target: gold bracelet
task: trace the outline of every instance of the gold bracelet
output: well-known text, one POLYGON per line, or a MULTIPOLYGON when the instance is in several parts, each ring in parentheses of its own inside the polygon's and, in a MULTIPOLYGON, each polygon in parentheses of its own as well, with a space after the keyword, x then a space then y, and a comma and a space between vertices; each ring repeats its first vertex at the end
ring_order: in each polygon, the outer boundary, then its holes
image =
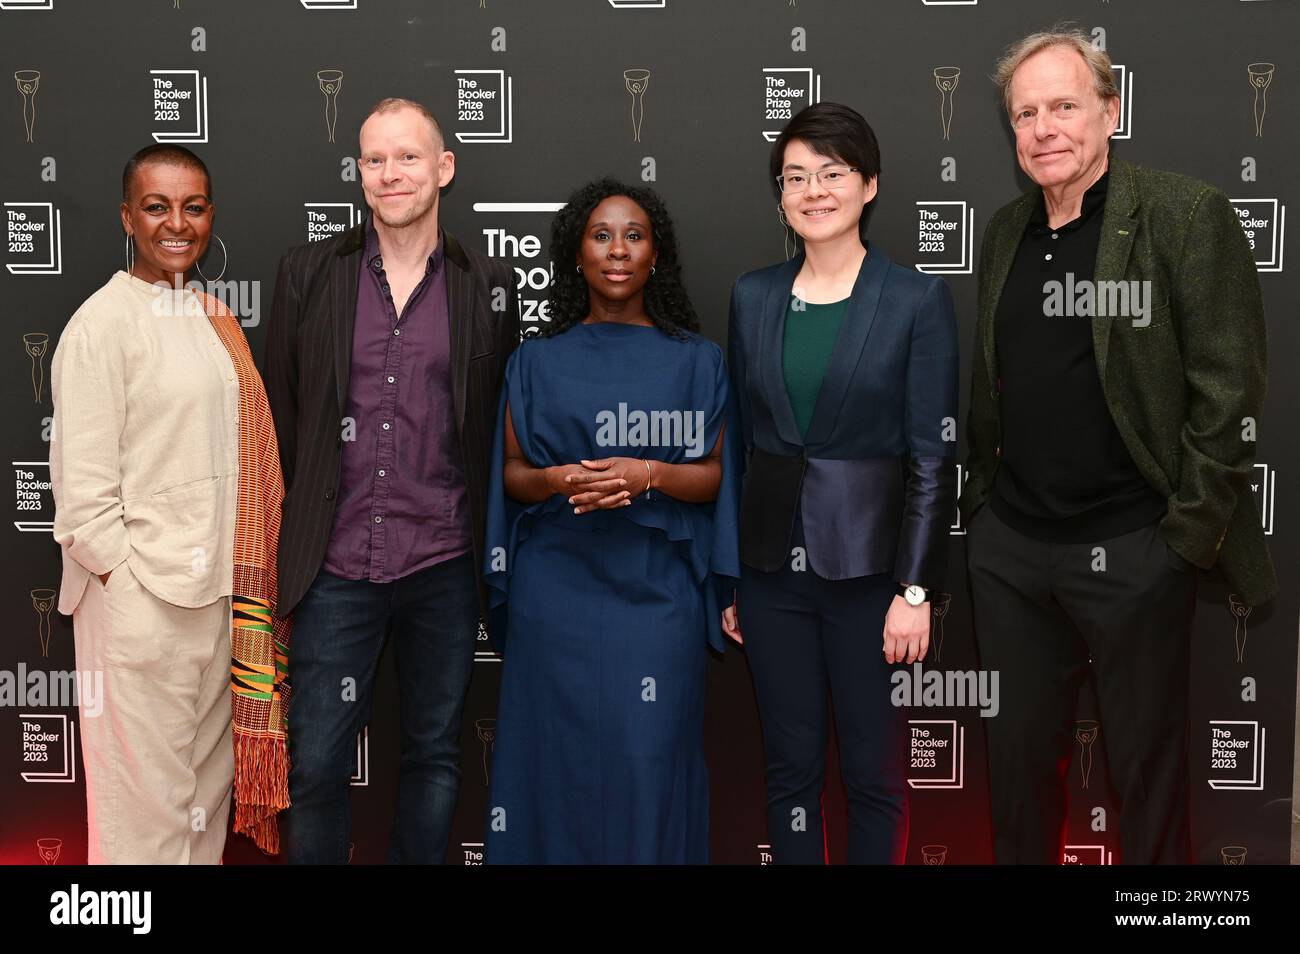
POLYGON ((652 486, 653 476, 650 461, 649 459, 645 459, 645 463, 647 467, 647 486, 644 492, 648 494, 652 486))

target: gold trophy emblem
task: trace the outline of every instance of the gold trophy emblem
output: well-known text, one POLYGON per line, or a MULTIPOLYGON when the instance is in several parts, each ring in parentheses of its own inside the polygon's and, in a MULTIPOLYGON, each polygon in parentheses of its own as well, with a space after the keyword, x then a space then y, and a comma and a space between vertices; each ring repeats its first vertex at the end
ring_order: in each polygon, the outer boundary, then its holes
POLYGON ((921 847, 922 864, 926 866, 935 866, 944 865, 946 861, 946 856, 948 848, 944 845, 926 845, 921 847))
POLYGON ((953 103, 954 93, 959 81, 961 70, 957 67, 940 67, 933 70, 934 80, 941 97, 941 104, 940 113, 944 140, 950 140, 950 129, 953 113, 953 103))
POLYGON ((1092 747, 1099 733, 1099 723, 1094 720, 1077 720, 1075 739, 1081 745, 1080 760, 1082 779, 1082 788, 1088 788, 1090 773, 1093 760, 1092 747))
POLYGON ((1244 651, 1248 635, 1246 621, 1253 610, 1251 606, 1244 604, 1236 594, 1229 594, 1228 601, 1229 609, 1235 621, 1234 639, 1237 652, 1236 661, 1240 663, 1244 661, 1244 651))
POLYGON ((29 143, 34 142, 34 125, 36 116, 35 105, 35 98, 38 90, 41 75, 38 70, 25 69, 16 71, 14 75, 17 87, 23 99, 23 114, 26 136, 25 141, 29 143))
POLYGON ((641 141, 641 128, 644 109, 643 100, 650 76, 650 71, 645 69, 629 69, 624 71, 625 85, 632 97, 632 118, 635 143, 641 141))
POLYGON ((944 636, 944 628, 943 621, 950 608, 951 594, 947 593, 934 593, 932 600, 932 636, 931 641, 935 648, 935 662, 942 662, 942 648, 944 636))
POLYGON ((38 633, 42 650, 42 657, 48 657, 48 653, 51 634, 50 618, 57 594, 56 590, 49 588, 38 588, 30 591, 32 604, 38 615, 38 633))
POLYGON ((1275 69, 1275 65, 1271 63, 1254 63, 1248 65, 1248 77, 1254 92, 1254 114, 1256 133, 1256 137, 1262 137, 1266 106, 1266 93, 1273 79, 1275 69))
POLYGON ((337 120, 337 99, 343 79, 343 73, 339 70, 320 70, 317 75, 320 88, 325 97, 325 117, 329 142, 335 142, 335 131, 337 120))
POLYGON ((36 842, 39 856, 46 866, 56 864, 61 853, 62 843, 61 839, 55 838, 38 838, 36 842))
POLYGON ((32 367, 31 376, 36 404, 40 403, 43 390, 43 364, 42 360, 48 350, 49 336, 43 333, 29 333, 23 335, 24 348, 26 352, 32 359, 32 367))
POLYGON ((490 754, 494 749, 496 718, 483 718, 475 721, 477 738, 483 743, 483 754, 482 759, 484 771, 485 786, 490 784, 489 768, 490 760, 490 754))

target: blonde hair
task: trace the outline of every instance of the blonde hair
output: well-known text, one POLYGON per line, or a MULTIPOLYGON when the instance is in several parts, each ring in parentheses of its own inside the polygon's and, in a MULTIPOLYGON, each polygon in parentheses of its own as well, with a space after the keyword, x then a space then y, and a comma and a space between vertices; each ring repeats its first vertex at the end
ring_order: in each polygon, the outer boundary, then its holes
POLYGON ((1030 57, 1044 50, 1055 47, 1071 48, 1082 57, 1093 76, 1093 88, 1103 103, 1110 98, 1118 99, 1121 95, 1112 71, 1110 57, 1105 51, 1094 47, 1088 36, 1082 29, 1059 24, 1046 31, 1035 33, 1012 44, 998 62, 993 78, 1001 92, 1005 112, 1011 113, 1011 81, 1016 70, 1030 57))

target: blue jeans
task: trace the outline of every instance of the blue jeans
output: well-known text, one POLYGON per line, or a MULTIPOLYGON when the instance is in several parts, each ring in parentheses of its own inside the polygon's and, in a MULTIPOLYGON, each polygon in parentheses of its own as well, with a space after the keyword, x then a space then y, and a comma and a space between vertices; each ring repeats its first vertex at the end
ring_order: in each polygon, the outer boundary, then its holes
POLYGON ((289 863, 346 864, 350 825, 349 784, 358 733, 369 722, 377 664, 390 626, 394 637, 400 694, 401 753, 397 808, 389 849, 389 863, 442 863, 458 792, 461 713, 473 665, 478 614, 474 560, 469 553, 389 583, 342 579, 322 570, 296 609, 289 658, 292 691, 288 716, 291 807, 287 814, 286 858, 289 863))

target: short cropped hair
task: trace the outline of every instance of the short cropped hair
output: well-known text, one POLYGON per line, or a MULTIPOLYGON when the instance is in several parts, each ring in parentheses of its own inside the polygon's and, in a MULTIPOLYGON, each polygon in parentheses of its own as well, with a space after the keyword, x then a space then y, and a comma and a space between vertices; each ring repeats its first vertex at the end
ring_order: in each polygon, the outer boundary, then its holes
POLYGON ((421 103, 410 99, 398 97, 388 97, 377 102, 367 114, 366 119, 377 114, 391 113, 404 109, 411 109, 423 116, 431 125, 433 129, 435 143, 442 149, 445 145, 445 139, 441 125, 435 115, 421 103))
POLYGON ((210 201, 212 197, 212 186, 210 173, 204 162, 193 152, 181 145, 165 143, 146 146, 135 153, 126 163, 122 174, 123 201, 129 201, 131 184, 137 169, 146 164, 154 164, 177 165, 201 172, 205 179, 207 196, 210 201))

